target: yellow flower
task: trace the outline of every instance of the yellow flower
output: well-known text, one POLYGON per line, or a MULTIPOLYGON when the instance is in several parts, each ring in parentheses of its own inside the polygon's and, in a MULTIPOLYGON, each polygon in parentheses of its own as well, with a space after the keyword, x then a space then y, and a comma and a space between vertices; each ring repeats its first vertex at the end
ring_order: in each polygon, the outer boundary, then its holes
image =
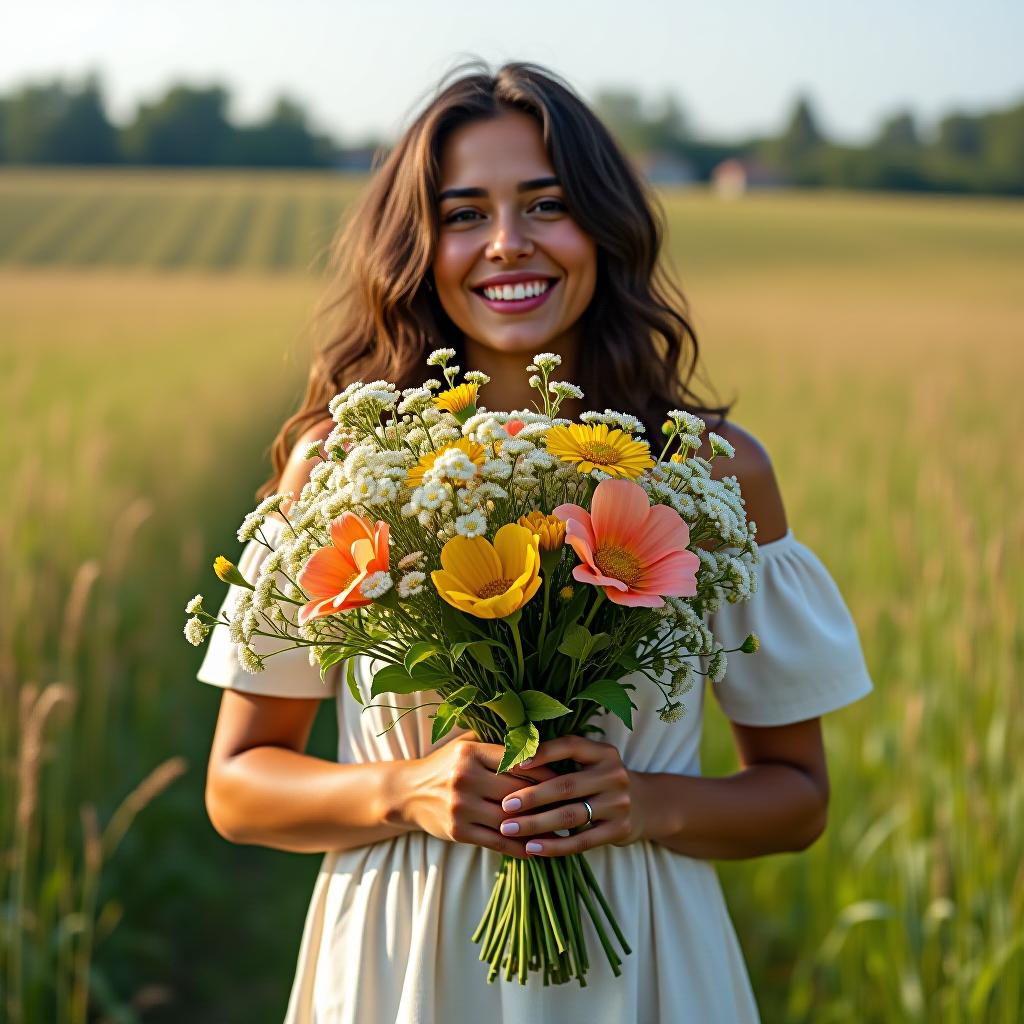
POLYGON ((478 385, 464 383, 441 393, 433 397, 433 403, 440 409, 451 413, 462 423, 476 412, 476 402, 478 391, 478 385))
POLYGON ((519 518, 518 524, 539 535, 541 552, 555 551, 563 547, 565 541, 566 523, 553 514, 545 515, 537 510, 519 518))
POLYGON ((537 534, 517 524, 506 524, 497 531, 493 545, 483 537, 470 538, 456 536, 445 544, 441 552, 442 569, 431 572, 432 580, 441 598, 454 607, 475 617, 491 619, 504 618, 524 606, 540 588, 540 559, 537 534))
POLYGON ((551 427, 546 436, 547 452, 566 462, 575 463, 580 473, 589 473, 596 468, 616 477, 621 477, 632 480, 654 465, 647 442, 633 440, 632 436, 617 428, 611 428, 606 424, 581 425, 573 424, 566 426, 551 427))
POLYGON ((244 587, 249 589, 253 589, 252 585, 245 580, 236 566, 224 556, 220 555, 215 558, 213 565, 214 572, 221 581, 230 584, 244 587))
POLYGON ((427 453, 420 458, 418 464, 410 469, 407 476, 408 485, 413 488, 422 485, 424 473, 431 468, 439 455, 443 452, 452 449, 462 450, 474 463, 478 467, 482 466, 486 458, 486 452, 483 446, 467 438, 461 438, 454 442, 444 445, 436 451, 427 453))

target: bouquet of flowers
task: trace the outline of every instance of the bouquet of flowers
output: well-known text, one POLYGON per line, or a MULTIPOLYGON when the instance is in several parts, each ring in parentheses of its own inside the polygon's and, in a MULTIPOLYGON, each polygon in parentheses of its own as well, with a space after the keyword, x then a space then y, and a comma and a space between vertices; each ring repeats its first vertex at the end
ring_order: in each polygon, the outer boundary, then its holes
MULTIPOLYGON (((604 733, 592 718, 610 712, 632 728, 634 680, 646 680, 663 691, 660 717, 670 724, 684 713, 681 697, 702 673, 717 682, 725 674, 727 653, 703 622, 704 613, 753 594, 758 552, 737 479, 712 480, 709 460, 696 456, 706 424, 689 412, 672 411, 663 427, 664 445, 655 459, 637 418, 613 411, 584 413, 576 423, 558 416, 563 400, 583 396, 570 382, 551 379, 561 359, 547 352, 526 367, 540 398, 532 411, 492 412, 477 403, 487 375, 450 365, 454 350, 440 348, 427 359, 445 377, 401 392, 388 382, 354 383, 329 403, 336 425, 324 444, 311 446, 307 458, 320 458, 300 496, 282 509, 290 495, 272 495, 245 517, 238 540, 258 540, 272 550, 251 582, 223 557, 213 566, 220 580, 246 588, 232 618, 206 613, 199 595, 189 603, 185 636, 196 645, 218 624, 228 627, 243 669, 257 673, 274 653, 304 645, 323 675, 339 662, 354 700, 364 702, 353 672, 356 657, 368 656, 381 666, 373 677, 370 699, 386 694, 424 694, 435 743, 457 726, 505 748, 498 772, 508 771, 533 755, 541 741, 571 734, 604 733), (281 642, 280 651, 257 653, 255 636, 281 642), (271 515, 283 523, 274 547, 265 528, 271 515), (709 658, 703 673, 690 658, 709 658)), ((531 970, 543 971, 544 984, 584 981, 589 966, 580 904, 590 918, 616 976, 622 962, 608 929, 626 955, 630 947, 583 854, 544 859, 504 857, 475 935, 492 982, 500 972, 525 984, 531 970)), ((734 455, 729 442, 710 432, 711 457, 734 455)), ((738 650, 753 654, 760 642, 752 633, 738 650)))

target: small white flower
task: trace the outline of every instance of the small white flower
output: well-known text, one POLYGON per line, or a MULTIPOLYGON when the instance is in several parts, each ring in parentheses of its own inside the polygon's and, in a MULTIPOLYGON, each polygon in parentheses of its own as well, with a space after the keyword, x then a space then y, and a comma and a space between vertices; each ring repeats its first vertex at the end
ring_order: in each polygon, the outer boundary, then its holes
POLYGON ((360 591, 363 596, 371 600, 375 600, 381 597, 392 587, 393 583, 392 579, 389 573, 385 571, 378 571, 367 577, 360 586, 360 591))
POLYGON ((195 646, 199 646, 206 638, 211 628, 205 624, 197 617, 193 616, 187 620, 184 629, 184 634, 189 643, 195 646))
POLYGON ((733 458, 735 453, 735 448, 731 443, 719 435, 710 431, 708 435, 711 446, 714 455, 725 455, 729 458, 733 458))
POLYGON ((708 667, 708 673, 713 682, 718 683, 723 679, 726 673, 727 665, 727 656, 723 648, 718 648, 711 657, 708 667))
POLYGON ((546 352, 536 354, 533 358, 532 364, 536 366, 539 370, 552 370, 560 365, 562 361, 560 355, 546 352))
POLYGON ((398 591, 400 598, 405 599, 418 594, 423 590, 423 584, 426 578, 425 573, 418 571, 413 571, 404 575, 400 580, 398 586, 398 591))
POLYGON ((419 568, 426 559, 425 552, 417 550, 409 553, 400 559, 397 564, 398 569, 404 571, 419 568))
POLYGON ((512 474, 512 465, 501 459, 488 459, 484 462, 481 472, 485 480, 507 480, 512 474))
POLYGON ((246 644, 240 644, 237 649, 237 657, 240 665, 244 671, 254 674, 264 670, 264 663, 262 658, 251 647, 246 644))
POLYGON ((577 385, 564 381, 554 381, 548 384, 548 390, 553 394, 561 398, 567 398, 582 399, 584 395, 583 391, 577 385))
POLYGON ((481 536, 486 532, 487 526, 487 522, 485 516, 479 511, 475 511, 459 517, 458 517, 455 524, 457 533, 468 538, 473 538, 481 536))
POLYGON ((201 595, 197 594, 185 605, 185 612, 190 615, 194 615, 202 609, 202 603, 203 599, 201 595))
POLYGON ((464 375, 464 380, 468 383, 483 386, 491 382, 491 378, 481 371, 471 370, 464 375))

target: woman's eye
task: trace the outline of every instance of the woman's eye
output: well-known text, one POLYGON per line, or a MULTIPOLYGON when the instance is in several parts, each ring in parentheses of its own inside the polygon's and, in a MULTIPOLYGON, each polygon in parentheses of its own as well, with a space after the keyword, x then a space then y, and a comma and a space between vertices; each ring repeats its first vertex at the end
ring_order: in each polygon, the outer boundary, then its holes
POLYGON ((542 212, 563 212, 567 209, 564 203, 559 200, 553 199, 545 199, 540 201, 536 204, 538 208, 542 207, 546 207, 548 208, 541 211, 542 212))
POLYGON ((444 223, 457 223, 462 222, 463 218, 467 216, 474 216, 477 212, 473 210, 466 209, 464 210, 455 211, 444 219, 444 223))

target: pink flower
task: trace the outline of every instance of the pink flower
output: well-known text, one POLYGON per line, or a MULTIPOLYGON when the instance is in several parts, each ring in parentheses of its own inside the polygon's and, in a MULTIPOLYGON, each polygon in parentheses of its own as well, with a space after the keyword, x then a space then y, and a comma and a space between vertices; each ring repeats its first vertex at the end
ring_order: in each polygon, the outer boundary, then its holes
POLYGON ((552 511, 567 522, 566 541, 572 546, 582 563, 574 568, 573 575, 577 581, 603 587, 609 600, 619 605, 656 608, 663 606, 665 596, 686 597, 697 595, 696 573, 701 563, 697 555, 688 550, 689 528, 679 514, 668 506, 650 504, 647 494, 638 484, 624 479, 610 479, 599 482, 592 499, 590 513, 575 504, 562 504, 552 511))
POLYGON ((511 419, 504 424, 504 428, 507 434, 511 437, 516 436, 526 425, 524 421, 517 419, 511 419))
POLYGON ((371 600, 363 596, 359 588, 366 578, 376 572, 389 570, 389 526, 381 520, 371 527, 370 522, 347 510, 331 524, 332 544, 314 552, 298 575, 297 582, 312 599, 300 608, 297 618, 300 625, 312 619, 370 604, 371 600))

